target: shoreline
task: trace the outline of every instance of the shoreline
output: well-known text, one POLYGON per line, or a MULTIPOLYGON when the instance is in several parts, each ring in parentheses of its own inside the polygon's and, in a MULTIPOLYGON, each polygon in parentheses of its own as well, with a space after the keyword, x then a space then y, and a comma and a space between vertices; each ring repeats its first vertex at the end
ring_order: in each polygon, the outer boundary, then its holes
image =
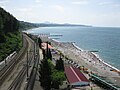
POLYGON ((120 70, 117 68, 108 63, 103 60, 95 53, 91 52, 93 54, 104 64, 110 68, 116 70, 120 72, 120 70))
MULTIPOLYGON (((109 64, 100 58, 99 55, 93 52, 90 52, 99 62, 112 69, 112 70, 116 70, 116 71, 120 72, 120 70, 117 68, 109 64)), ((85 51, 82 49, 74 43, 70 42, 67 43, 71 43, 78 51, 83 51, 81 52, 85 51)), ((54 39, 48 38, 52 40, 54 40, 52 41, 59 43, 63 43, 59 41, 54 39)))
MULTIPOLYGON (((91 52, 99 61, 100 62, 101 62, 105 65, 112 69, 112 70, 116 70, 116 71, 120 72, 120 70, 116 67, 106 62, 99 57, 99 55, 93 52, 91 52)), ((78 46, 74 43, 71 44, 77 49, 81 51, 85 51, 83 49, 78 46)), ((57 41, 59 40, 52 39, 54 41, 59 43, 63 43, 59 41, 57 41)), ((50 39, 52 38, 48 38, 50 39)))
MULTIPOLYGON (((91 52, 97 59, 105 65, 112 69, 117 70, 119 73, 120 71, 118 68, 117 68, 109 64, 100 58, 98 54, 91 52)), ((83 51, 85 51, 79 47, 74 43, 72 43, 74 47, 76 47, 78 50, 83 51)))
MULTIPOLYGON (((90 52, 94 57, 95 58, 101 63, 110 68, 119 72, 120 72, 120 70, 117 68, 109 64, 100 58, 99 55, 95 54, 97 53, 91 52, 90 52)), ((70 42, 66 42, 66 43, 70 43, 79 51, 84 52, 84 50, 82 49, 74 43, 70 42)), ((57 40, 49 38, 50 39, 54 41, 55 42, 56 42, 60 44, 60 43, 64 43, 57 40)))
POLYGON ((118 86, 120 86, 120 73, 115 71, 111 71, 111 69, 120 70, 116 68, 115 67, 110 65, 98 57, 98 55, 91 52, 85 51, 78 47, 75 43, 71 42, 61 42, 57 40, 52 39, 47 37, 40 37, 42 40, 46 42, 46 41, 50 41, 52 46, 55 48, 53 49, 59 50, 64 56, 68 58, 68 60, 71 60, 75 62, 73 63, 77 63, 79 66, 83 66, 88 69, 88 72, 91 73, 97 74, 98 76, 102 77, 109 82, 111 82, 117 85, 118 86))
POLYGON ((81 51, 85 51, 79 47, 74 43, 72 43, 75 48, 81 51))

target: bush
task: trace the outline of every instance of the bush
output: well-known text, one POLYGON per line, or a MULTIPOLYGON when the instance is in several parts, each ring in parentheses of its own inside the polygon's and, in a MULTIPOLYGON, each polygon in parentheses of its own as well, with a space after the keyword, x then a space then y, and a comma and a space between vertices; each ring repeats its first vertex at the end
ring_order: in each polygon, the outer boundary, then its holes
POLYGON ((58 70, 57 70, 50 59, 48 61, 49 65, 51 68, 51 77, 52 81, 51 79, 52 85, 51 87, 57 89, 59 89, 59 85, 62 85, 62 83, 65 79, 66 80, 64 73, 64 71, 58 70))
POLYGON ((6 38, 6 42, 5 42, 1 44, 0 45, 0 61, 4 60, 8 55, 15 51, 19 51, 22 46, 22 39, 20 35, 20 33, 15 34, 9 33, 4 37, 6 38))

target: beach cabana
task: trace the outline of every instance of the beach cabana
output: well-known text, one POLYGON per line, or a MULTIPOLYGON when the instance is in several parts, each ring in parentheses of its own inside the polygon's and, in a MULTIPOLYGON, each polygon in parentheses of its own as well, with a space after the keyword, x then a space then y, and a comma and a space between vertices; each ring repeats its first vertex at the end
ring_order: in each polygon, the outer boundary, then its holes
POLYGON ((65 73, 68 80, 68 82, 69 82, 71 87, 76 87, 85 86, 89 85, 89 80, 85 77, 83 73, 82 72, 81 73, 79 69, 71 66, 66 66, 65 69, 65 73))

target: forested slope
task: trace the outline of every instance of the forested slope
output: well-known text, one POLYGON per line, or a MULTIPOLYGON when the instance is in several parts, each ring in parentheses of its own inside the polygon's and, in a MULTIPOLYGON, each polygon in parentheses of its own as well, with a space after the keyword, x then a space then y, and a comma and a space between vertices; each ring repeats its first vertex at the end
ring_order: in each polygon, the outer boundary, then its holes
POLYGON ((19 21, 13 16, 9 13, 4 10, 4 9, 0 7, 0 61, 4 60, 8 55, 14 51, 18 51, 20 49, 21 45, 21 37, 20 33, 18 29, 19 29, 19 21))
POLYGON ((19 21, 19 30, 21 31, 30 29, 34 28, 38 28, 39 26, 39 24, 31 23, 29 22, 19 21))

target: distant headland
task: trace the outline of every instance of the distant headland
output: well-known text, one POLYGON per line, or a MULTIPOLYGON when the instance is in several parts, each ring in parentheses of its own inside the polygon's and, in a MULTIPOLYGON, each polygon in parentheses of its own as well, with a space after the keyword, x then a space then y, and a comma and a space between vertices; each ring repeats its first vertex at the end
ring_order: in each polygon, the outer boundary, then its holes
POLYGON ((29 22, 19 21, 20 23, 20 29, 24 30, 23 29, 25 30, 33 28, 42 27, 63 27, 61 26, 67 27, 71 26, 74 27, 78 26, 83 27, 93 27, 91 25, 87 25, 75 24, 63 23, 65 24, 52 23, 48 22, 50 23, 46 22, 42 23, 33 23, 29 22))

